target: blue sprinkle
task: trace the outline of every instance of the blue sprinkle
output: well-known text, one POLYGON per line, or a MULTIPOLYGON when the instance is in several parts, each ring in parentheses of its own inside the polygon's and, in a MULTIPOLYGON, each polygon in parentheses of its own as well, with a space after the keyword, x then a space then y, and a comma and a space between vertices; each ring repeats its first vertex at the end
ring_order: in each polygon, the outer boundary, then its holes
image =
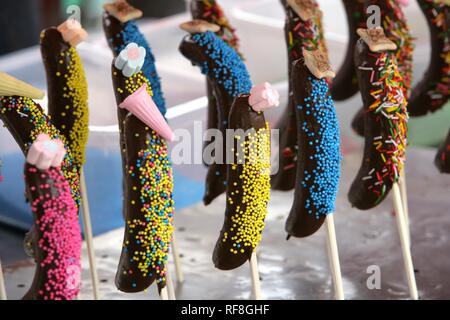
POLYGON ((316 165, 313 171, 313 175, 305 170, 301 184, 302 188, 308 189, 309 193, 309 198, 305 200, 304 207, 308 214, 313 215, 318 218, 322 215, 326 215, 334 212, 340 176, 340 164, 341 160, 340 147, 340 134, 338 121, 335 110, 334 103, 328 93, 329 89, 327 83, 323 80, 307 77, 312 89, 310 97, 305 97, 302 105, 298 105, 297 109, 301 111, 303 120, 301 128, 307 141, 307 146, 316 152, 310 156, 310 160, 316 159, 316 165), (309 121, 315 124, 308 129, 308 125, 309 121), (305 116, 313 120, 304 121, 305 116), (309 101, 314 101, 314 103, 306 103, 309 101))
POLYGON ((212 60, 212 65, 208 65, 208 61, 198 62, 200 64, 201 72, 215 80, 220 85, 221 85, 228 94, 233 97, 237 97, 241 94, 247 94, 250 92, 252 85, 249 74, 246 67, 241 58, 236 51, 220 38, 211 32, 206 32, 193 35, 192 40, 205 50, 205 53, 208 58, 212 60))

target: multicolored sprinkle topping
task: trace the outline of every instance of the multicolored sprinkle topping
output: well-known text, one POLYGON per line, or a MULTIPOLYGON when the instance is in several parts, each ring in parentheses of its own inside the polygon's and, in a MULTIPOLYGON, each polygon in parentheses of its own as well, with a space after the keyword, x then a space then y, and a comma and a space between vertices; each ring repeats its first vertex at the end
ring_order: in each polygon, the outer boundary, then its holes
POLYGON ((370 180, 369 190, 376 194, 381 202, 387 189, 385 184, 387 181, 394 182, 398 181, 406 159, 405 153, 407 145, 407 124, 409 117, 407 111, 407 101, 404 95, 404 88, 402 76, 397 65, 395 56, 392 53, 384 52, 377 55, 377 59, 374 67, 365 67, 365 71, 370 72, 371 85, 370 94, 375 101, 369 106, 368 111, 374 114, 374 119, 386 134, 382 136, 373 137, 373 146, 377 151, 383 166, 380 168, 373 168, 362 180, 370 180))
POLYGON ((239 155, 237 150, 235 150, 235 156, 242 161, 231 165, 231 170, 242 170, 239 176, 240 182, 235 182, 228 187, 231 188, 227 202, 235 207, 236 211, 232 213, 231 220, 233 223, 230 233, 224 232, 222 242, 232 241, 233 247, 230 251, 235 254, 244 253, 244 247, 250 247, 254 250, 261 240, 261 235, 264 228, 264 221, 267 214, 267 206, 270 196, 270 132, 268 122, 266 128, 251 132, 243 136, 239 135, 235 135, 236 142, 244 153, 243 155, 239 155), (240 203, 237 202, 236 198, 242 199, 240 203))

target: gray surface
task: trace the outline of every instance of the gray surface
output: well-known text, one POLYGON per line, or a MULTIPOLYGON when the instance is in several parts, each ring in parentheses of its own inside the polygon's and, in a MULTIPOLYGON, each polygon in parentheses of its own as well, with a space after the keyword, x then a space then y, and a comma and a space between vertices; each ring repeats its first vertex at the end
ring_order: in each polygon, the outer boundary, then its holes
MULTIPOLYGON (((354 151, 344 156, 343 167, 343 177, 337 204, 336 227, 346 299, 407 299, 408 295, 398 235, 392 209, 392 202, 389 198, 377 208, 364 213, 351 208, 346 198, 346 193, 360 161, 360 156, 354 151), (381 270, 381 290, 369 290, 366 285, 368 275, 366 271, 370 265, 378 265, 381 270)), ((409 155, 407 173, 411 222, 412 252, 420 296, 424 299, 450 299, 449 257, 450 243, 448 237, 450 222, 448 199, 450 184, 449 176, 440 175, 432 165, 435 150, 423 150, 411 149, 409 155)), ((269 215, 262 242, 258 250, 263 296, 269 299, 333 299, 333 292, 325 245, 324 228, 310 238, 285 240, 284 222, 292 201, 292 193, 273 192, 269 210, 269 215)), ((180 249, 186 282, 177 288, 178 299, 250 299, 250 281, 248 264, 234 271, 226 272, 214 269, 211 259, 211 254, 223 220, 224 202, 223 196, 207 208, 200 204, 176 213, 177 238, 180 249)), ((147 293, 133 294, 122 294, 115 289, 113 282, 121 245, 122 230, 117 230, 95 239, 101 283, 102 298, 107 299, 157 299, 156 290, 153 285, 147 293)), ((19 261, 6 267, 5 271, 7 291, 11 299, 20 298, 30 283, 33 271, 32 263, 28 261, 19 261)), ((84 269, 82 299, 91 298, 88 271, 84 269)), ((22 249, 13 245, 6 250, 11 252, 22 249)), ((3 257, 6 249, 2 246, 0 253, 3 257)), ((87 259, 84 255, 83 266, 87 267, 87 259)))

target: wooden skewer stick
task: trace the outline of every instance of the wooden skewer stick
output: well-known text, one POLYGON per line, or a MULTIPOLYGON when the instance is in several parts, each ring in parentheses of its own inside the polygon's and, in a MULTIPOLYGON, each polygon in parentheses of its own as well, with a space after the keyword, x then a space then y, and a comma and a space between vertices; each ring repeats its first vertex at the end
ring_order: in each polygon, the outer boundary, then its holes
POLYGON ((160 295, 161 300, 169 300, 168 296, 168 292, 167 287, 166 285, 162 290, 161 288, 160 295))
POLYGON ((183 274, 181 265, 180 256, 177 244, 175 237, 175 236, 173 233, 172 240, 172 251, 175 269, 175 271, 178 283, 183 283, 184 281, 184 274, 183 274))
POLYGON ((4 278, 2 269, 1 260, 0 262, 0 300, 7 300, 7 296, 6 291, 4 278))
POLYGON ((251 274, 252 284, 252 290, 253 298, 256 300, 262 300, 262 296, 261 289, 259 274, 257 261, 256 250, 254 250, 251 256, 250 263, 251 274))
POLYGON ((400 192, 401 192, 403 210, 405 215, 405 220, 407 228, 408 234, 408 239, 409 247, 411 247, 410 225, 409 214, 408 201, 406 180, 405 169, 403 169, 400 176, 399 183, 400 192))
POLYGON ((171 300, 176 300, 176 297, 174 285, 168 266, 167 265, 166 278, 166 283, 168 291, 168 299, 171 300))
POLYGON ((91 221, 89 206, 88 198, 88 194, 83 170, 80 175, 80 179, 81 189, 80 187, 81 194, 83 221, 85 239, 86 241, 88 254, 90 269, 91 281, 92 283, 94 300, 100 300, 99 286, 99 282, 97 269, 95 255, 93 240, 93 235, 91 221))
POLYGON ((334 218, 333 214, 328 214, 325 221, 326 227, 327 240, 327 244, 329 256, 334 287, 335 297, 336 300, 344 300, 344 294, 339 256, 336 237, 335 230, 334 218))
POLYGON ((408 231, 407 230, 405 215, 403 211, 401 193, 399 187, 396 182, 393 186, 393 191, 394 201, 395 213, 400 239, 403 257, 408 284, 410 295, 412 300, 418 300, 418 293, 411 254, 411 253, 407 236, 408 231))

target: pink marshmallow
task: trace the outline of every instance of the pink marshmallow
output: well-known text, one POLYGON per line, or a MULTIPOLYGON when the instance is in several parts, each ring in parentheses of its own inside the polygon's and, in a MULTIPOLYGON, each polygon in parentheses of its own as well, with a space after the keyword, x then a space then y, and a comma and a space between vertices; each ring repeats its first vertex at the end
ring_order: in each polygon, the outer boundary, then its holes
POLYGON ((273 108, 279 106, 279 94, 277 90, 272 87, 270 83, 265 82, 265 83, 255 86, 251 90, 249 99, 249 103, 253 110, 258 112, 273 108))
POLYGON ((57 139, 52 139, 46 134, 39 134, 36 140, 32 145, 28 152, 27 157, 27 163, 34 165, 41 170, 46 170, 52 167, 59 167, 63 160, 66 152, 63 144, 61 140, 57 139))
POLYGON ((399 3, 403 6, 408 6, 409 4, 409 0, 398 0, 399 3))

